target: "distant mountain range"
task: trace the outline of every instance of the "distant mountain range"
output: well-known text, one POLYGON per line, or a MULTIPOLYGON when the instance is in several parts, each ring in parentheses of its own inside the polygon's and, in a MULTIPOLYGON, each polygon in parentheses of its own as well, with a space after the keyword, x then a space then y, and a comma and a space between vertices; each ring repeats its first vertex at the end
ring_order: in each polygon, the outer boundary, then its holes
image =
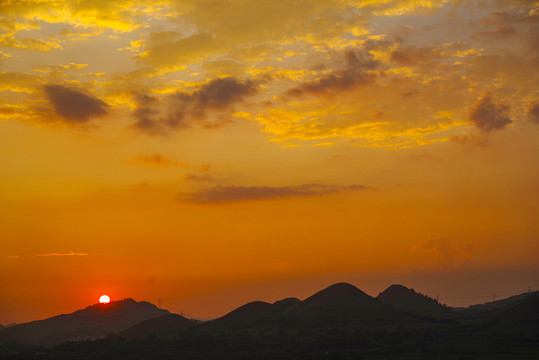
POLYGON ((530 295, 539 292, 528 292, 524 293, 508 297, 508 298, 487 302, 482 304, 478 304, 472 305, 467 307, 455 308, 455 310, 470 314, 483 313, 491 311, 496 311, 520 302, 521 301, 529 297, 530 295))
POLYGON ((147 302, 127 299, 106 304, 96 304, 70 314, 62 315, 0 329, 0 342, 13 341, 23 344, 46 345, 71 341, 99 339, 112 335, 127 338, 139 338, 173 332, 192 327, 197 331, 211 334, 248 332, 256 334, 275 334, 283 331, 294 333, 307 329, 318 332, 346 330, 376 330, 385 331, 405 328, 424 329, 441 322, 456 323, 463 321, 486 321, 497 326, 513 327, 523 326, 527 327, 539 325, 539 293, 529 293, 492 304, 485 304, 484 309, 477 307, 463 311, 455 311, 422 294, 401 285, 392 285, 374 298, 352 285, 345 283, 339 283, 327 287, 302 301, 296 298, 288 298, 272 303, 257 301, 246 304, 217 319, 207 322, 193 321, 159 308, 147 302))

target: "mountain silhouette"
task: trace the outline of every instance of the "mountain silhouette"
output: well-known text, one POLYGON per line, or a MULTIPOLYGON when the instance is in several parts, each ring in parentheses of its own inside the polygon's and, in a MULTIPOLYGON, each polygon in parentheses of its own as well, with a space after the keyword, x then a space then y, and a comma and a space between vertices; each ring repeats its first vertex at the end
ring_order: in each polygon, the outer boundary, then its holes
POLYGON ((451 317, 454 313, 451 309, 442 305, 435 300, 425 295, 418 293, 413 289, 408 288, 402 285, 394 284, 389 287, 378 295, 377 298, 384 303, 392 305, 396 309, 403 312, 438 319, 451 317))
POLYGON ((280 328, 340 328, 344 327, 351 328, 356 328, 416 323, 417 321, 397 311, 390 306, 368 295, 353 285, 346 283, 337 283, 322 290, 302 301, 295 298, 289 298, 278 301, 272 304, 265 302, 257 301, 246 304, 211 322, 207 326, 207 330, 214 331, 222 331, 243 330, 247 329, 268 331, 280 328))
POLYGON ((419 311, 445 314, 446 309, 434 300, 401 285, 392 285, 375 299, 351 284, 339 283, 330 286, 303 300, 288 298, 271 303, 260 301, 248 303, 215 320, 204 323, 161 310, 146 302, 139 302, 129 299, 105 305, 94 305, 70 314, 10 327, 0 330, 0 359, 12 360, 103 359, 213 359, 217 360, 236 359, 489 359, 539 359, 539 292, 529 293, 487 304, 478 311, 451 310, 449 317, 441 320, 428 316, 418 315, 419 311), (59 344, 67 340, 94 340, 98 341, 77 341, 59 344), (111 333, 116 335, 99 340, 111 333))
POLYGON ((208 323, 207 328, 213 331, 219 331, 226 330, 226 331, 256 327, 258 325, 275 322, 277 316, 285 311, 289 308, 294 306, 301 302, 298 298, 287 298, 271 303, 260 301, 256 301, 245 304, 221 317, 208 323))
POLYGON ((149 319, 141 322, 119 333, 119 335, 129 338, 133 338, 146 337, 150 335, 156 335, 170 332, 186 328, 187 327, 193 325, 192 321, 180 315, 172 313, 149 319))
POLYGON ((332 303, 347 303, 354 298, 357 301, 369 302, 373 299, 368 295, 351 284, 345 283, 337 283, 318 292, 304 300, 300 306, 303 307, 310 307, 325 306, 332 303))
POLYGON ((167 310, 160 309, 148 302, 138 302, 132 299, 126 299, 118 301, 113 301, 107 304, 96 304, 69 314, 64 314, 45 319, 17 325, 0 331, 0 339, 28 344, 53 344, 71 341, 103 338, 108 334, 121 332, 145 320, 168 314, 167 310))
POLYGON ((390 306, 370 296, 351 284, 345 283, 337 283, 326 288, 309 297, 294 307, 290 309, 289 314, 292 318, 291 322, 302 326, 325 327, 339 327, 358 328, 382 325, 415 322, 413 320, 395 310, 390 306))

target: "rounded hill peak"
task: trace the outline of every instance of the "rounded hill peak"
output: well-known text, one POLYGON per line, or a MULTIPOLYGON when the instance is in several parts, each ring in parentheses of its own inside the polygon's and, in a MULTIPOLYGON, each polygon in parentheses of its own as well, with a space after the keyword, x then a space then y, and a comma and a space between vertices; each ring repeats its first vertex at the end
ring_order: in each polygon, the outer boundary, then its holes
POLYGON ((402 298, 407 298, 414 297, 418 295, 415 291, 414 289, 411 289, 399 284, 394 284, 390 286, 385 290, 378 295, 378 298, 383 300, 386 298, 391 298, 395 297, 402 298))
POLYGON ((319 292, 341 293, 345 293, 348 294, 350 293, 363 294, 367 295, 365 293, 355 286, 351 284, 344 282, 340 282, 342 283, 337 283, 330 286, 319 292))
POLYGON ((302 306, 314 306, 323 305, 327 303, 331 303, 335 301, 339 301, 343 299, 358 298, 362 298, 366 300, 372 300, 372 298, 368 295, 356 287, 348 283, 343 283, 334 284, 316 293, 302 302, 302 306))
POLYGON ((290 297, 288 298, 287 298, 280 300, 274 302, 273 305, 278 306, 289 306, 297 304, 301 302, 300 300, 294 297, 290 297))

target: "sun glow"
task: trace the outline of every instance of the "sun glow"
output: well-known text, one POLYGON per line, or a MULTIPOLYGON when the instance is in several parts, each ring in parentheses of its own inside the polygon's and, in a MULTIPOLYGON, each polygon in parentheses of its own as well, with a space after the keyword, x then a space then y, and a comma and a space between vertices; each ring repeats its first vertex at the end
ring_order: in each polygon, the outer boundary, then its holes
POLYGON ((99 303, 104 304, 106 304, 110 302, 110 300, 109 296, 105 295, 102 295, 99 299, 99 303))

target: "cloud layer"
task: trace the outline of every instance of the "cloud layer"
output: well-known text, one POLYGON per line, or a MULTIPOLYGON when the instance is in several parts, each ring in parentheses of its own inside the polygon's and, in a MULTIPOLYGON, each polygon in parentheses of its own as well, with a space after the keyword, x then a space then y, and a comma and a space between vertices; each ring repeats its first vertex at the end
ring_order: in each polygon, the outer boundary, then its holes
MULTIPOLYGON (((13 118, 44 122, 59 118, 68 123, 81 124, 113 111, 124 119, 130 112, 133 120, 131 128, 147 134, 167 134, 192 127, 218 128, 242 118, 257 121, 270 140, 290 145, 313 144, 400 148, 420 146, 470 134, 469 121, 482 131, 491 132, 519 123, 518 110, 537 86, 537 4, 524 1, 494 1, 479 8, 473 0, 464 0, 454 4, 448 1, 384 0, 376 1, 300 0, 284 4, 268 0, 225 1, 218 4, 212 1, 167 0, 153 4, 132 0, 111 3, 101 0, 76 3, 30 0, 0 4, 0 44, 5 43, 6 50, 0 54, 7 71, 0 73, 0 94, 7 105, 0 106, 0 119, 13 118), (18 65, 10 49, 26 49, 37 59, 25 70, 18 65), (466 112, 474 96, 492 91, 466 112), (86 53, 85 49, 113 49, 104 60, 99 51, 86 53), (51 106, 45 107, 37 98, 43 90, 51 106), (83 51, 84 56, 73 58, 72 51, 83 51), (94 96, 79 89, 96 89, 94 96), (411 15, 423 15, 422 22, 411 15), (503 105, 493 100, 503 98, 503 105), (451 12, 451 23, 446 17, 451 12)), ((529 120, 537 118, 530 111, 529 120)))
POLYGON ((366 186, 360 185, 343 186, 337 185, 305 184, 304 185, 294 186, 273 187, 269 186, 223 186, 219 185, 212 188, 189 194, 184 194, 179 197, 180 201, 201 204, 213 204, 228 203, 252 200, 261 200, 278 199, 296 197, 309 197, 326 195, 346 191, 352 191, 372 189, 366 186))

